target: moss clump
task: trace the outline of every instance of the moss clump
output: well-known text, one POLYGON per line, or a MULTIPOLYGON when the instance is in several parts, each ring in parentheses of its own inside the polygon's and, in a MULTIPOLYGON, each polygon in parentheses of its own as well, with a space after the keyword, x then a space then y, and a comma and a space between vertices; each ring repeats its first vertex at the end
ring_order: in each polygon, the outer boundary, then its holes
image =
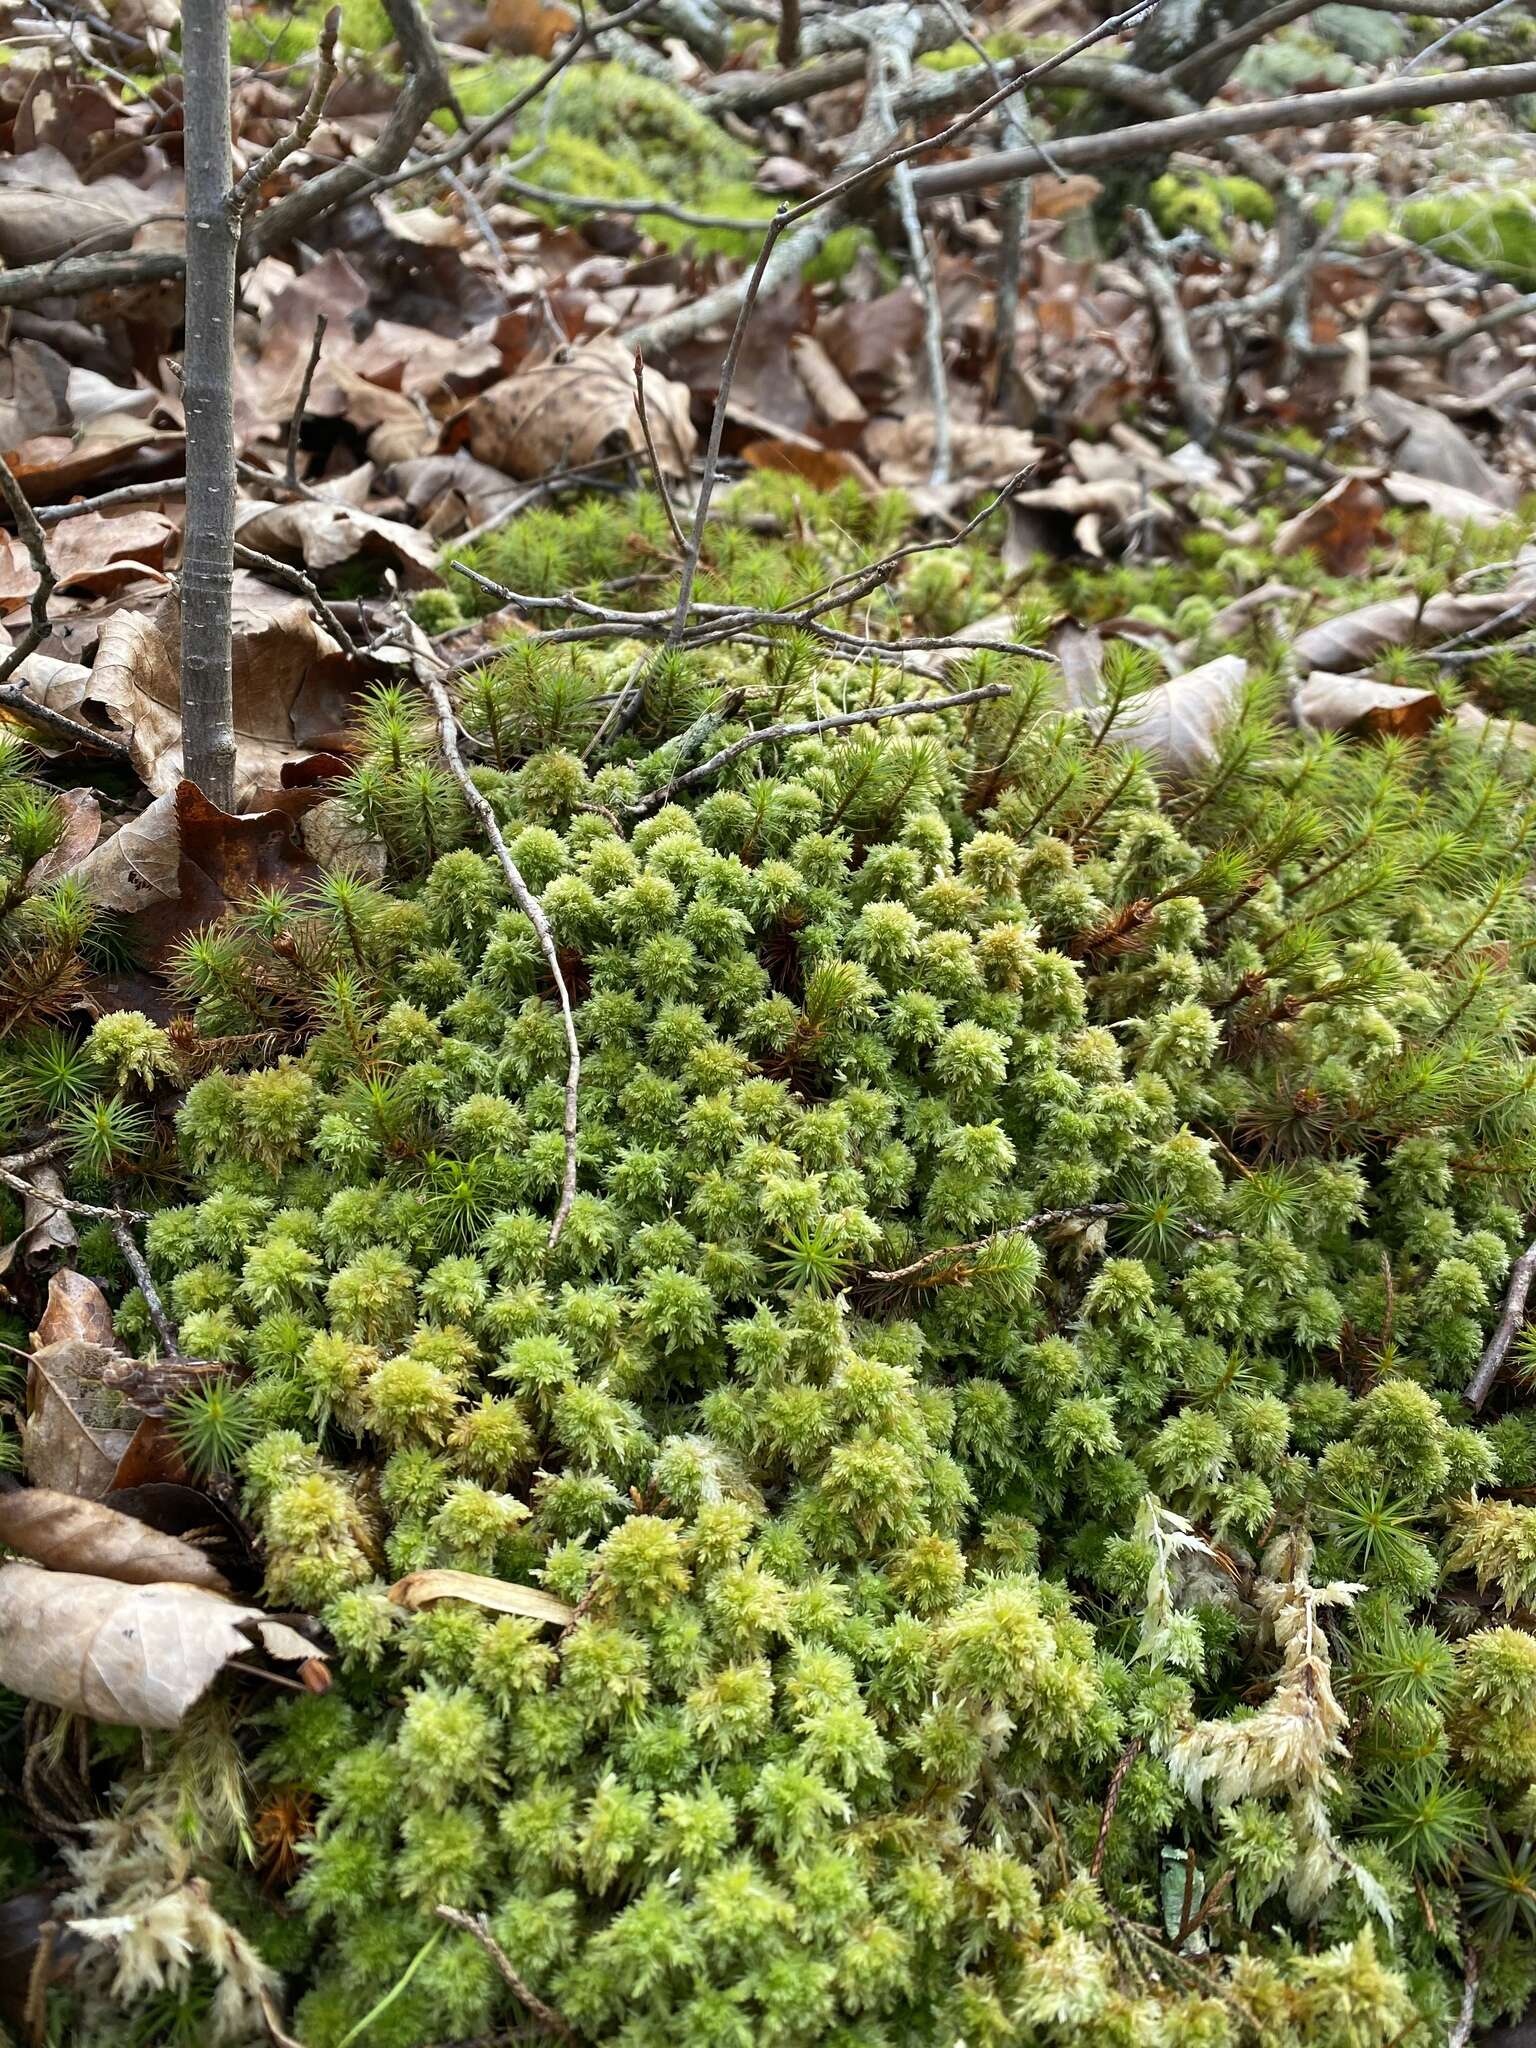
MULTIPOLYGON (((759 724, 912 691, 790 637, 771 648, 649 660, 639 716, 614 749, 584 761, 609 692, 638 656, 525 645, 467 682, 459 712, 483 746, 475 776, 554 931, 583 1052, 576 1203, 549 1246, 564 1167, 565 1040, 548 970, 410 696, 385 689, 364 706, 343 801, 389 851, 384 884, 337 873, 295 898, 259 898, 182 949, 177 990, 204 1032, 290 1046, 273 1065, 206 1072, 176 1116, 185 1199, 152 1217, 145 1248, 184 1328, 240 1369, 238 1412, 178 1416, 198 1454, 230 1463, 264 1550, 267 1597, 320 1615, 337 1649, 333 1691, 274 1703, 244 1754, 259 1814, 298 1813, 283 1924, 228 1886, 230 1920, 289 1971, 308 2048, 338 2048, 362 2022, 380 2048, 485 2034, 518 2018, 500 1975, 434 1908, 481 1911, 523 1979, 583 2040, 626 2048, 1167 2043, 1172 2048, 1382 2048, 1460 2009, 1463 1926, 1492 1953, 1480 2013, 1515 2011, 1536 1975, 1534 1933, 1501 1870, 1531 1856, 1536 1670, 1522 1619, 1536 1573, 1535 1511, 1496 1490, 1533 1457, 1510 1422, 1478 1427, 1458 1398, 1496 1308, 1536 1182, 1529 864, 1536 784, 1524 761, 1446 729, 1369 746, 1283 735, 1262 674, 1198 773, 1170 787, 1123 738, 1157 666, 1120 642, 1094 713, 1062 710, 1047 664, 986 654, 952 680, 1000 685, 988 703, 744 752, 699 786, 667 794, 683 763, 759 724), (392 1579, 438 1565, 538 1588, 577 1609, 565 1628, 452 1600, 413 1615, 387 1596, 392 1579)), ((763 478, 711 536, 710 590, 804 589, 895 536, 899 505, 815 498, 776 542, 761 531, 787 486, 763 478)), ((880 620, 946 614, 988 576, 982 559, 908 563, 880 620)), ((1105 602, 1206 603, 1231 564, 1202 547, 1187 564, 1130 567, 1105 602)), ((143 1086, 162 1048, 135 1023, 94 1042, 105 1078, 143 1086)), ((623 507, 547 535, 592 567, 621 542, 623 507)))
POLYGON ((1536 186, 1518 185, 1441 192, 1411 200, 1400 209, 1398 224, 1405 235, 1450 262, 1493 275, 1526 289, 1536 286, 1536 186))

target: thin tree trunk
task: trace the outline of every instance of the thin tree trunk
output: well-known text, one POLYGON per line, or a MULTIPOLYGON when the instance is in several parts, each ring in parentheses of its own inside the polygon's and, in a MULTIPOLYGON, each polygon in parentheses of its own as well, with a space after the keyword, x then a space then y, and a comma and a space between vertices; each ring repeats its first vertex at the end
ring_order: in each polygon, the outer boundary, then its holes
POLYGON ((235 759, 232 692, 231 600, 236 483, 233 407, 233 336, 238 226, 229 204, 232 177, 228 0, 184 0, 183 33, 187 243, 185 299, 184 394, 186 421, 186 519, 182 569, 180 690, 185 774, 221 809, 234 810, 235 759))

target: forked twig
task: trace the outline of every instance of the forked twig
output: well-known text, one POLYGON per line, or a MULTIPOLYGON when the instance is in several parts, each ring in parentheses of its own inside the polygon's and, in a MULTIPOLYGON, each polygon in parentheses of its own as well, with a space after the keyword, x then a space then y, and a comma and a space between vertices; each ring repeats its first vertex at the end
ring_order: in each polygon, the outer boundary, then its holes
POLYGON ((484 1916, 463 1911, 448 1905, 439 1905, 434 1909, 437 1917, 451 1926, 469 1935, 479 1944, 517 2000, 546 2031, 563 2040, 576 2041, 576 2031, 560 2013, 537 1996, 519 1974, 493 1935, 484 1916))
POLYGON ((454 707, 444 683, 417 668, 436 712, 439 743, 450 770, 490 842, 515 901, 534 929, 557 991, 568 1052, 568 1066, 564 1097, 564 1170, 562 1192, 547 1242, 551 1250, 557 1245, 576 1195, 578 1111, 581 1058, 569 989, 562 970, 552 928, 511 855, 491 805, 472 780, 461 753, 454 707))
POLYGON ((319 41, 316 70, 307 100, 294 127, 256 158, 233 187, 226 202, 231 220, 238 225, 251 201, 258 195, 264 182, 292 155, 307 145, 315 132, 337 75, 336 48, 341 18, 339 7, 333 6, 325 17, 319 41))

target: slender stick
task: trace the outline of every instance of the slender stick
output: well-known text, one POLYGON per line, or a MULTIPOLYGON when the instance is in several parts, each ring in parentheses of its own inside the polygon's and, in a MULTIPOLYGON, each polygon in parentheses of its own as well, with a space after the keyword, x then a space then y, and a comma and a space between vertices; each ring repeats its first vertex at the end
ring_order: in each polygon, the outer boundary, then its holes
POLYGON ((220 810, 231 813, 236 805, 232 655, 232 582, 236 490, 233 392, 234 324, 238 222, 230 207, 231 138, 228 0, 185 0, 183 30, 187 235, 184 373, 187 503, 182 572, 180 697, 186 774, 220 810))
POLYGON ((898 1282, 914 1277, 933 1264, 984 1249, 1011 1236, 1030 1234, 1065 1221, 1105 1218, 1123 1214, 1128 1205, 1123 1202, 1102 1202, 1043 1211, 976 1240, 935 1248, 899 1269, 869 1270, 863 1277, 875 1282, 898 1282))
POLYGON ((175 1329, 168 1316, 147 1263, 134 1238, 126 1215, 120 1213, 111 1218, 110 1229, 120 1252, 142 1294, 151 1320, 169 1359, 176 1359, 179 1355, 175 1329))
POLYGON ((1137 124, 1099 134, 1063 137, 1045 149, 1036 144, 918 170, 914 182, 919 201, 980 190, 1053 167, 1065 171, 1094 168, 1194 147, 1208 142, 1283 127, 1324 127, 1333 122, 1409 109, 1513 97, 1536 90, 1536 62, 1485 67, 1427 78, 1401 77, 1371 85, 1211 108, 1196 114, 1137 124))
POLYGON ((304 596, 346 655, 359 658, 361 653, 349 631, 309 576, 302 569, 235 541, 233 551, 235 561, 289 586, 304 596))
POLYGON ((298 483, 297 469, 302 425, 328 325, 328 317, 323 312, 317 316, 311 348, 290 422, 286 453, 285 481, 296 489, 298 483))
POLYGON ((436 711, 439 744, 466 802, 486 833, 515 901, 533 927, 556 986, 568 1052, 564 1107, 564 1172, 561 1196, 548 1238, 549 1249, 556 1247, 576 1195, 578 1112, 581 1059, 570 994, 561 968, 555 938, 543 911, 510 854, 491 805, 472 780, 459 748, 457 720, 446 685, 423 673, 422 680, 436 711))
POLYGON ((1472 2034, 1481 1969, 1481 1956, 1476 1948, 1468 1944, 1466 1948, 1463 1991, 1457 2017, 1448 2035, 1447 2048, 1466 2048, 1472 2034))
POLYGON ((785 739, 794 739, 898 717, 906 717, 958 708, 1010 695, 1011 685, 991 684, 940 698, 917 699, 894 704, 878 705, 817 719, 779 723, 749 733, 639 801, 626 807, 629 816, 644 817, 664 807, 677 793, 710 779, 729 763, 754 747, 785 739))
POLYGON ((782 68, 789 69, 798 62, 800 45, 801 21, 800 0, 779 0, 779 17, 776 50, 777 61, 782 68))
POLYGON ((29 626, 21 639, 0 661, 0 683, 4 683, 39 646, 49 631, 48 607, 56 582, 46 551, 45 536, 34 512, 8 464, 0 455, 0 494, 14 520, 37 577, 37 582, 31 595, 29 626))
POLYGON ((151 503, 159 499, 185 496, 186 477, 174 477, 156 482, 128 484, 86 499, 77 499, 64 504, 38 509, 36 515, 39 526, 47 528, 79 516, 120 507, 151 503))
POLYGON ((1463 1397, 1474 1410, 1481 1407, 1497 1378, 1510 1348, 1524 1321, 1527 1302, 1536 1272, 1536 1241, 1515 1262, 1512 1267, 1501 1318, 1483 1353, 1477 1370, 1465 1389, 1463 1397))
POLYGON ((438 1918, 472 1937, 482 1948, 512 1993, 541 2027, 562 2040, 575 2041, 577 2037, 575 2030, 558 2011, 539 1998, 524 1981, 492 1934, 484 1915, 465 1912, 447 1905, 438 1905, 435 1909, 438 1918))
POLYGON ((290 155, 305 147, 314 134, 337 75, 336 48, 341 19, 339 7, 332 7, 325 17, 318 46, 316 70, 307 99, 294 128, 277 140, 247 168, 230 192, 228 203, 232 219, 238 223, 264 184, 290 155))
POLYGON ((1090 1876, 1096 1883, 1101 1873, 1108 1845, 1114 1814, 1126 1775, 1143 1747, 1142 1737, 1135 1737, 1124 1750, 1110 1779, 1090 1868, 1090 1876))
POLYGON ((675 543, 681 555, 686 553, 688 543, 681 529, 663 473, 649 419, 644 389, 644 363, 641 351, 637 348, 634 354, 635 388, 635 404, 647 454, 659 497, 675 543))

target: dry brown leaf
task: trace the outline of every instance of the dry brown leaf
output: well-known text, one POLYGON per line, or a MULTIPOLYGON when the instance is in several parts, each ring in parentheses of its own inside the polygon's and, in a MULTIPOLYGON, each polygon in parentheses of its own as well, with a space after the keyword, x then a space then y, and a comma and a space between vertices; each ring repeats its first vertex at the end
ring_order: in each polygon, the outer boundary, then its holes
POLYGON ((1140 746, 1160 768, 1178 775, 1213 763, 1218 757, 1217 737, 1237 707, 1247 676, 1247 663, 1240 657, 1225 654, 1136 697, 1123 709, 1109 732, 1110 744, 1140 746))
POLYGON ((414 1612, 444 1599, 457 1599, 488 1610, 568 1626, 575 1618, 575 1609, 543 1591, 512 1582, 450 1569, 426 1569, 408 1574, 389 1589, 390 1600, 414 1612))
POLYGON ((1415 475, 1396 469, 1383 478, 1382 487, 1393 503, 1411 509, 1423 509, 1458 526, 1472 525, 1486 528, 1499 524, 1505 515, 1499 505, 1458 485, 1415 475))
POLYGON ((68 395, 70 371, 62 356, 41 342, 19 337, 0 350, 0 453, 4 453, 33 438, 68 430, 73 418, 68 395))
POLYGON ((0 1565, 0 1682, 19 1694, 104 1723, 148 1729, 174 1729, 232 1659, 245 1659, 259 1649, 282 1661, 312 1667, 321 1655, 304 1636, 253 1607, 236 1604, 201 1586, 171 1582, 134 1586, 87 1574, 45 1571, 30 1563, 0 1565))
POLYGON ((1363 404, 1390 452, 1392 469, 1458 488, 1502 509, 1509 509, 1518 494, 1514 485, 1491 468, 1465 432, 1441 411, 1378 385, 1369 392, 1363 404))
POLYGON ((184 441, 181 433, 155 428, 139 418, 118 413, 95 418, 79 435, 51 434, 33 437, 4 453, 15 476, 28 487, 28 496, 39 502, 66 499, 91 482, 105 478, 136 458, 180 456, 184 441))
POLYGON ((243 505, 237 514, 236 535, 241 544, 278 558, 298 561, 312 571, 326 571, 366 556, 383 557, 397 569, 407 587, 418 588, 438 583, 437 552, 429 538, 416 528, 351 506, 318 497, 278 504, 256 502, 243 505))
POLYGON ((1495 718, 1471 703, 1464 702, 1457 706, 1453 716, 1455 725, 1481 745, 1517 747, 1525 751, 1536 751, 1536 725, 1509 718, 1495 718))
POLYGON ((100 1287, 86 1276, 70 1268, 61 1268, 51 1276, 44 1310, 32 1341, 37 1351, 69 1339, 78 1339, 110 1350, 117 1346, 112 1312, 100 1287))
MULTIPOLYGON (((330 365, 328 379, 340 398, 329 410, 366 434, 370 459, 381 467, 436 452, 441 436, 440 426, 423 405, 404 391, 389 389, 340 362, 330 365)), ((323 399, 313 406, 319 412, 323 399)))
POLYGON ((1491 621, 1522 599, 1536 599, 1536 577, 1528 572, 1501 592, 1433 596, 1423 604, 1414 596, 1382 600, 1309 626, 1297 635, 1291 647, 1298 667, 1307 670, 1349 671, 1369 664, 1385 647, 1430 646, 1491 621))
POLYGON ((923 334, 924 315, 921 301, 913 287, 905 283, 873 300, 843 303, 817 322, 816 337, 843 378, 865 402, 874 402, 901 379, 906 367, 905 358, 916 348, 923 334))
POLYGON ((1116 528, 1145 510, 1163 519, 1171 519, 1171 508, 1158 494, 1147 494, 1144 485, 1128 477, 1108 477, 1091 482, 1064 475, 1050 485, 1018 491, 1008 501, 1003 560, 1006 568, 1020 569, 1037 553, 1062 552, 1066 545, 1061 521, 1066 519, 1073 542, 1085 553, 1102 559, 1105 527, 1116 528))
MULTIPOLYGON (((283 762, 321 749, 346 724, 351 667, 302 599, 278 593, 253 578, 237 578, 234 615, 234 685, 238 795, 242 805, 258 792, 278 787, 283 762)), ((98 708, 128 743, 133 766, 146 786, 158 796, 173 792, 183 773, 179 702, 179 604, 169 595, 151 614, 120 610, 105 623, 85 703, 98 708)))
POLYGON ((159 1533, 143 1522, 98 1502, 44 1488, 14 1487, 0 1493, 0 1543, 36 1563, 54 1570, 79 1571, 122 1582, 142 1585, 170 1580, 227 1593, 229 1584, 201 1550, 177 1537, 159 1533))
POLYGON ((150 189, 122 177, 105 176, 84 184, 74 166, 57 148, 33 147, 23 155, 0 160, 0 261, 11 267, 53 260, 89 237, 94 250, 128 247, 147 213, 172 210, 179 203, 179 180, 163 177, 150 189))
MULTIPOLYGON (((177 529, 160 513, 137 509, 115 516, 92 513, 82 514, 57 527, 48 540, 48 554, 59 591, 84 590, 105 595, 126 581, 163 568, 166 550, 177 529)), ((0 610, 21 607, 29 600, 38 583, 37 572, 25 548, 13 541, 7 543, 8 555, 0 553, 0 610)))
POLYGON ((797 475, 817 491, 830 491, 842 482, 852 480, 870 492, 879 489, 877 480, 866 464, 851 452, 817 446, 806 447, 797 440, 763 439, 746 444, 740 452, 743 460, 752 468, 797 475))
POLYGON ((115 1349, 83 1338, 67 1337, 37 1350, 28 1366, 28 1414, 23 1430, 24 1467, 31 1484, 98 1501, 113 1488, 114 1476, 142 1417, 119 1396, 103 1393, 100 1379, 123 1355, 115 1349))
MULTIPOLYGON (((1026 431, 1002 425, 956 423, 951 430, 950 474, 954 479, 999 485, 1038 462, 1041 452, 1038 442, 1026 431)), ((863 444, 884 485, 902 487, 925 483, 934 468, 935 422, 932 412, 915 412, 900 420, 876 420, 866 429, 863 444)))
POLYGON ((383 841, 373 836, 360 824, 350 806, 338 798, 327 798, 306 814, 300 827, 305 847, 319 867, 329 870, 344 866, 360 878, 377 882, 383 880, 389 860, 383 841))
POLYGON ((859 426, 867 420, 867 410, 819 341, 809 333, 795 336, 791 344, 794 367, 820 419, 828 426, 859 426))
POLYGON ((100 837, 102 820, 100 800, 93 791, 86 789, 67 789, 53 793, 53 806, 63 817, 63 828, 54 847, 30 869, 27 880, 29 890, 34 892, 50 885, 60 876, 76 867, 95 846, 100 837))
POLYGON ((576 14, 557 0, 491 0, 485 15, 485 31, 489 47, 516 55, 550 56, 559 40, 577 26, 576 14))
POLYGON ((1363 574, 1381 529, 1386 503, 1383 494, 1369 478, 1356 474, 1334 483, 1315 503, 1283 524, 1275 536, 1274 553, 1282 558, 1307 549, 1316 555, 1330 575, 1349 576, 1363 574))
POLYGON ((1297 722, 1317 730, 1422 736, 1446 715, 1446 707, 1437 693, 1430 689, 1395 686, 1377 682, 1365 676, 1322 671, 1311 674, 1296 693, 1297 722))
MULTIPOLYGON (((644 451, 644 439, 637 415, 634 357, 619 340, 605 337, 558 351, 550 359, 496 383, 472 402, 466 413, 470 449, 478 459, 517 477, 533 477, 625 450, 644 451)), ((688 389, 647 367, 644 374, 646 406, 661 467, 669 474, 686 475, 696 447, 688 389)))
POLYGON ((44 1162, 31 1170, 30 1183, 34 1191, 23 1199, 23 1229, 19 1236, 0 1248, 0 1274, 7 1272, 18 1257, 42 1259, 53 1253, 72 1249, 78 1241, 69 1213, 60 1200, 66 1190, 57 1167, 44 1162))
POLYGON ((179 854, 174 791, 155 799, 142 813, 123 824, 111 837, 96 844, 68 869, 97 908, 131 914, 177 898, 179 854))

